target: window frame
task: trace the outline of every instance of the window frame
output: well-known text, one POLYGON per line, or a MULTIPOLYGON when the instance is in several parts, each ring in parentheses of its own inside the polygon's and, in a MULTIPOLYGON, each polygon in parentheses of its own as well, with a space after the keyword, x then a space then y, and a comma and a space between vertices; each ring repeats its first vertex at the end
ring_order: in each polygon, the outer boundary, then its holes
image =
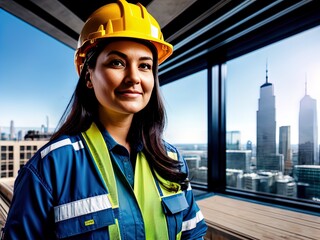
MULTIPOLYGON (((235 39, 228 42, 223 38, 221 42, 213 41, 209 42, 204 46, 202 38, 198 36, 181 46, 179 42, 173 43, 179 45, 178 53, 174 54, 171 60, 170 57, 165 63, 159 67, 159 73, 160 85, 166 84, 202 70, 207 69, 208 74, 207 83, 208 89, 207 93, 208 99, 208 175, 208 181, 207 185, 199 185, 192 184, 195 189, 205 190, 211 193, 217 193, 245 199, 249 201, 257 201, 263 204, 271 204, 277 206, 283 206, 306 211, 311 213, 311 214, 320 210, 320 205, 311 201, 300 199, 295 200, 294 199, 257 192, 251 192, 243 190, 230 189, 226 187, 226 82, 226 62, 274 43, 292 36, 296 34, 320 25, 320 16, 318 13, 320 7, 316 5, 316 0, 305 4, 301 2, 301 6, 287 6, 287 12, 280 18, 276 18, 272 20, 272 16, 266 16, 261 22, 269 18, 270 22, 263 24, 254 30, 236 38, 238 31, 227 37, 235 39), (190 49, 190 45, 193 45, 194 52, 188 55, 182 54, 190 49), (178 55, 184 55, 183 61, 178 55), (294 7, 296 7, 293 11, 288 11, 294 7)), ((246 29, 239 29, 242 33, 246 29)), ((257 22, 251 24, 256 26, 257 22)), ((248 15, 253 14, 248 11, 248 15)), ((251 25, 247 26, 248 30, 251 25)))

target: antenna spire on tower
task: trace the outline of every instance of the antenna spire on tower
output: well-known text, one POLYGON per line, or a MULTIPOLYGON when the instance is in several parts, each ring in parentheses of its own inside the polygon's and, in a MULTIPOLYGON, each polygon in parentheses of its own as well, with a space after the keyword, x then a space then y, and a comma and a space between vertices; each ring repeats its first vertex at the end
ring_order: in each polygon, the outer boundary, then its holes
POLYGON ((305 74, 305 95, 307 95, 307 74, 305 74))
POLYGON ((266 83, 268 83, 268 58, 266 61, 266 83))

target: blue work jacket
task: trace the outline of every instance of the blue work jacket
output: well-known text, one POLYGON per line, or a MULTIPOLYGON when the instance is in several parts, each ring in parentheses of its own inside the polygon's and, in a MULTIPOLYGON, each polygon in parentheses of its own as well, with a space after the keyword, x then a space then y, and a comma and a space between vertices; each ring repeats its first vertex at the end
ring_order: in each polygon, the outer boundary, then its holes
MULTIPOLYGON (((106 130, 101 130, 110 153, 115 173, 119 200, 119 212, 115 213, 110 208, 88 212, 84 212, 88 204, 101 201, 108 192, 103 182, 101 175, 81 134, 74 136, 63 136, 46 144, 27 163, 20 171, 14 185, 14 195, 3 233, 3 239, 86 239, 109 239, 108 226, 114 223, 114 216, 117 215, 122 239, 145 239, 144 223, 141 212, 132 190, 132 181, 130 177, 134 170, 127 163, 124 148, 115 142, 106 130), (69 221, 55 222, 55 207, 68 207, 70 216, 74 216, 69 221), (96 219, 96 224, 88 227, 83 225, 86 219, 96 219)), ((175 205, 175 214, 167 213, 170 224, 168 231, 176 232, 177 224, 182 224, 182 239, 200 239, 205 235, 207 227, 200 210, 195 200, 190 186, 184 193, 188 207, 179 211, 175 205)), ((180 161, 184 164, 183 170, 187 171, 187 166, 184 160, 173 146, 165 142, 165 146, 169 151, 177 153, 180 161)), ((142 151, 144 147, 137 145, 135 151, 142 151)))

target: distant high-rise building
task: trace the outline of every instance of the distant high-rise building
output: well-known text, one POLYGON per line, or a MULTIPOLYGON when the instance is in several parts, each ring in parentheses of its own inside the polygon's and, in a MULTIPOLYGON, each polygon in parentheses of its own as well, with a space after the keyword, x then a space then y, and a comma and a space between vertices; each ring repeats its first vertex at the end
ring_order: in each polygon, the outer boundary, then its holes
POLYGON ((241 170, 246 173, 251 172, 250 169, 252 153, 252 151, 248 150, 226 150, 226 165, 227 169, 236 169, 241 170))
POLYGON ((10 125, 10 134, 9 138, 10 140, 14 140, 15 138, 15 131, 14 122, 15 121, 11 120, 10 125))
POLYGON ((291 175, 292 173, 292 160, 291 141, 291 137, 290 126, 281 126, 279 132, 279 154, 283 154, 284 158, 284 173, 287 175, 291 175))
POLYGON ((260 98, 258 103, 257 120, 257 147, 256 151, 257 163, 257 168, 262 170, 266 168, 263 168, 268 165, 267 161, 268 161, 270 155, 274 156, 276 153, 276 123, 275 116, 276 112, 275 105, 275 99, 273 85, 268 82, 268 69, 266 72, 266 81, 260 88, 260 98))
POLYGON ((314 199, 320 199, 320 166, 310 165, 295 165, 293 170, 293 174, 294 178, 298 185, 297 193, 298 195, 297 196, 301 198, 314 199))
POLYGON ((227 146, 225 147, 229 150, 240 150, 241 148, 241 132, 239 131, 227 131, 226 136, 226 142, 227 146))
POLYGON ((45 133, 48 133, 49 131, 49 118, 50 117, 46 116, 46 126, 45 133))
POLYGON ((246 146, 246 150, 251 150, 252 152, 253 148, 252 145, 252 141, 248 140, 246 146))
POLYGON ((317 105, 316 100, 310 97, 307 93, 307 86, 305 89, 305 96, 301 99, 300 103, 299 118, 299 140, 298 157, 299 165, 319 165, 318 136, 317 113, 317 105))

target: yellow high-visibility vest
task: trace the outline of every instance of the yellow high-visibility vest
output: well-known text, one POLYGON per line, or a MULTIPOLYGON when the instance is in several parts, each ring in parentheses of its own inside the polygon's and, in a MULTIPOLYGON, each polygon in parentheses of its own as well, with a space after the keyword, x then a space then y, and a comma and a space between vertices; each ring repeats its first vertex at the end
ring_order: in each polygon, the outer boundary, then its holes
MULTIPOLYGON (((142 152, 139 152, 136 160, 134 184, 134 193, 143 217, 146 239, 160 239, 162 240, 169 239, 167 219, 166 220, 165 210, 162 203, 164 201, 170 200, 170 196, 181 194, 184 193, 180 190, 176 192, 171 192, 165 189, 158 181, 155 177, 154 174, 167 186, 173 185, 181 187, 180 185, 166 180, 160 177, 156 172, 152 172, 145 156, 142 152)), ((114 210, 119 209, 119 203, 115 176, 109 152, 103 137, 95 122, 91 126, 87 131, 82 133, 84 138, 96 164, 103 179, 106 187, 109 193, 108 197, 114 210)), ((121 239, 121 233, 119 227, 118 219, 115 219, 115 224, 109 226, 109 235, 110 239, 121 239)), ((168 155, 172 158, 177 160, 177 154, 173 152, 168 152, 168 155)), ((175 238, 180 240, 182 228, 180 228, 175 238)), ((186 206, 185 209, 189 205, 184 198, 180 198, 185 200, 178 203, 186 206)))

